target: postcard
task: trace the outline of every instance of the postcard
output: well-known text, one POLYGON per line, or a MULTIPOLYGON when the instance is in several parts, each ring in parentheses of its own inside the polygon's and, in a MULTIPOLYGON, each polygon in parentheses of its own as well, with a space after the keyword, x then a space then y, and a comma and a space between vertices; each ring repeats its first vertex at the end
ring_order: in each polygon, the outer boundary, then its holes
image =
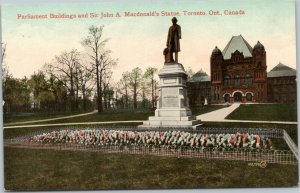
POLYGON ((169 189, 244 188, 299 187, 298 158, 296 55, 295 0, 224 0, 122 1, 117 0, 85 3, 49 3, 1 4, 2 42, 2 86, 4 166, 4 187, 6 191, 104 190, 169 189))

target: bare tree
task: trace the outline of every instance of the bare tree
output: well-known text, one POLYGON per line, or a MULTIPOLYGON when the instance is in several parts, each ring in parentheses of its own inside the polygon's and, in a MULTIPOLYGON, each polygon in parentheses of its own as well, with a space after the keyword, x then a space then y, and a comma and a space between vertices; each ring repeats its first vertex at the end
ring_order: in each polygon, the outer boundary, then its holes
POLYGON ((124 72, 122 75, 122 77, 118 83, 117 84, 117 92, 121 94, 122 95, 124 96, 121 98, 125 99, 125 104, 124 104, 127 109, 129 108, 129 79, 128 81, 129 72, 124 72))
POLYGON ((92 91, 95 84, 93 80, 93 75, 92 71, 85 66, 81 66, 83 67, 78 71, 78 84, 80 88, 82 94, 83 102, 83 108, 85 112, 87 109, 87 104, 88 98, 91 92, 92 91))
POLYGON ((102 103, 103 99, 103 82, 104 74, 107 73, 108 69, 117 64, 117 60, 112 59, 110 56, 110 51, 104 49, 106 43, 107 43, 108 39, 103 40, 102 35, 103 30, 104 26, 97 27, 92 25, 89 29, 89 33, 87 37, 83 39, 82 44, 84 46, 89 49, 89 53, 88 54, 90 58, 93 69, 96 76, 96 85, 97 89, 96 91, 97 95, 97 99, 98 113, 100 113, 103 111, 103 107, 102 103))
POLYGON ((133 108, 136 109, 137 109, 137 99, 138 95, 143 87, 141 87, 143 79, 142 74, 142 70, 138 67, 137 67, 132 70, 132 71, 128 73, 128 84, 130 89, 131 89, 133 97, 133 108))
POLYGON ((78 72, 81 67, 80 64, 79 57, 80 53, 75 49, 74 49, 70 51, 69 52, 65 51, 60 54, 61 55, 55 56, 54 60, 50 63, 46 63, 45 66, 46 72, 52 76, 53 77, 62 82, 64 86, 68 89, 69 95, 71 97, 71 111, 76 110, 77 106, 77 100, 79 87, 78 82, 78 72), (73 101, 76 103, 72 105, 73 101))
POLYGON ((155 79, 155 74, 157 71, 157 69, 155 68, 150 67, 146 69, 144 76, 147 81, 148 79, 147 83, 150 84, 151 90, 151 98, 152 108, 156 107, 155 106, 156 98, 156 92, 157 84, 158 84, 156 80, 155 79))
MULTIPOLYGON (((144 81, 141 82, 140 87, 141 89, 140 90, 141 102, 143 108, 147 108, 148 101, 150 101, 147 96, 149 96, 151 94, 151 90, 149 89, 149 85, 145 78, 145 77, 143 77, 144 81)), ((151 104, 152 106, 152 103, 151 104)))

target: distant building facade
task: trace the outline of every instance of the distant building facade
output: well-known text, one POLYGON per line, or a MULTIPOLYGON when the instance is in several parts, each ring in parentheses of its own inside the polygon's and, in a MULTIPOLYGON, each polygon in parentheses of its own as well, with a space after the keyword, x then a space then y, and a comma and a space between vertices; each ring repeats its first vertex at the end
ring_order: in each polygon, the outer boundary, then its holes
POLYGON ((203 71, 201 70, 199 71, 191 77, 191 78, 187 83, 188 90, 187 90, 190 103, 190 106, 200 106, 204 105, 205 101, 205 100, 209 103, 211 103, 211 78, 203 71))
POLYGON ((240 103, 255 102, 262 103, 267 102, 290 103, 296 102, 296 70, 295 70, 280 63, 267 74, 266 53, 264 46, 258 41, 256 45, 252 48, 248 42, 241 36, 233 36, 222 52, 217 46, 216 46, 211 55, 210 61, 211 77, 203 72, 194 75, 188 85, 191 106, 197 106, 202 104, 205 97, 209 103, 227 103, 242 102, 240 103), (210 89, 209 95, 205 94, 210 89), (202 87, 205 90, 201 91, 202 87))
POLYGON ((241 36, 233 36, 232 38, 222 52, 216 47, 212 53, 210 63, 212 80, 211 85, 212 83, 212 103, 232 102, 267 102, 267 79, 266 52, 263 45, 259 42, 252 48, 246 40, 241 36))
POLYGON ((289 67, 281 63, 280 63, 272 69, 267 75, 268 97, 268 102, 283 103, 296 103, 297 101, 297 91, 296 74, 296 70, 289 67))

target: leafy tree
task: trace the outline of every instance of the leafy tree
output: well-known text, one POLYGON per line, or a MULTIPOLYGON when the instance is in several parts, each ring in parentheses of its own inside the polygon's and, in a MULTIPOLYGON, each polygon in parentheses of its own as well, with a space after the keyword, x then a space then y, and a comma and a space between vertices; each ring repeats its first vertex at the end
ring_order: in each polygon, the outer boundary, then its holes
POLYGON ((106 88, 103 92, 104 104, 105 108, 107 109, 111 108, 111 102, 113 98, 114 93, 113 89, 110 88, 106 88))
POLYGON ((28 86, 28 79, 25 77, 22 79, 13 78, 11 74, 5 77, 5 78, 3 86, 3 95, 5 103, 4 104, 4 111, 5 113, 14 112, 20 112, 24 111, 25 112, 29 110, 30 108, 30 90, 28 86))
MULTIPOLYGON (((49 92, 53 93, 51 95, 55 97, 54 100, 49 100, 50 101, 45 100, 41 100, 44 101, 46 105, 52 106, 55 108, 51 110, 54 111, 66 111, 67 109, 68 95, 68 90, 61 81, 56 79, 52 76, 49 76, 51 77, 47 80, 47 84, 48 92, 49 92), (50 102, 52 101, 52 103, 50 102)), ((52 96, 51 98, 53 99, 52 96)), ((44 96, 46 96, 45 94, 44 96)))
POLYGON ((3 107, 4 113, 15 112, 25 111, 29 111, 30 109, 30 105, 31 99, 30 94, 30 90, 28 86, 28 79, 25 77, 21 79, 14 78, 9 72, 7 68, 4 64, 4 60, 6 55, 6 44, 2 44, 2 53, 1 57, 2 71, 2 82, 3 102, 3 107))
POLYGON ((32 93, 33 93, 33 97, 34 107, 35 109, 39 109, 40 108, 41 98, 40 94, 48 89, 47 87, 47 83, 45 75, 42 71, 38 71, 38 73, 35 73, 33 74, 28 82, 30 88, 32 93))

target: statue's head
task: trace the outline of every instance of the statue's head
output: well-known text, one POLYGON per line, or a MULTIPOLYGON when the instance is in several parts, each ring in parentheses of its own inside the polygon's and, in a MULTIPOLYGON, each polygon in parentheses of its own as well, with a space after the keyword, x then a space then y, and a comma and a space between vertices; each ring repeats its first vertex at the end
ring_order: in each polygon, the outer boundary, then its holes
POLYGON ((172 23, 175 24, 177 23, 177 18, 175 17, 172 18, 172 23))

